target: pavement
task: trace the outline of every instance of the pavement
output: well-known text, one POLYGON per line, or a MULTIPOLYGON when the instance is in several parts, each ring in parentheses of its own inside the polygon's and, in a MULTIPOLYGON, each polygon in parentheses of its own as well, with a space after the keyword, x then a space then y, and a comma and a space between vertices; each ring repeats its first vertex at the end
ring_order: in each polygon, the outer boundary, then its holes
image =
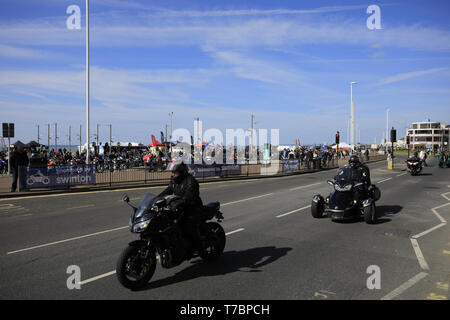
POLYGON ((381 190, 381 198, 377 203, 378 224, 369 225, 360 220, 341 223, 333 222, 327 218, 315 219, 310 214, 311 197, 316 194, 328 195, 332 188, 325 182, 334 176, 335 170, 298 175, 260 179, 210 182, 201 184, 200 193, 204 202, 219 201, 225 218, 222 223, 227 235, 227 242, 223 256, 216 262, 208 263, 196 258, 171 269, 165 269, 158 265, 154 275, 147 287, 139 291, 131 291, 121 286, 115 275, 115 264, 122 250, 138 236, 129 233, 128 222, 132 210, 120 200, 125 192, 136 205, 146 192, 158 193, 165 187, 161 186, 123 190, 102 190, 79 193, 69 193, 0 199, 0 299, 53 299, 82 300, 86 299, 207 300, 336 300, 392 300, 401 299, 436 300, 449 298, 450 268, 450 242, 448 221, 450 217, 450 170, 438 168, 434 159, 430 159, 429 164, 419 176, 409 176, 403 165, 389 171, 385 161, 369 164, 372 180, 381 190), (69 289, 73 267, 81 271, 81 288, 69 289))

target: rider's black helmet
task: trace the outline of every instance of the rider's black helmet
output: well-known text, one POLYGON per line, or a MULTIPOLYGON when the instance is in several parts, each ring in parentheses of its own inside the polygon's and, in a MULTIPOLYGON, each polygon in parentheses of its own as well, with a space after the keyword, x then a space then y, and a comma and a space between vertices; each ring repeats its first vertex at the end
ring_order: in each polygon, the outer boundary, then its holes
POLYGON ((350 156, 350 157, 348 161, 349 165, 353 167, 358 165, 359 163, 360 165, 360 160, 358 156, 354 155, 350 156))
POLYGON ((172 178, 175 183, 177 183, 181 182, 188 173, 188 169, 186 165, 182 162, 180 163, 175 165, 172 170, 172 178))

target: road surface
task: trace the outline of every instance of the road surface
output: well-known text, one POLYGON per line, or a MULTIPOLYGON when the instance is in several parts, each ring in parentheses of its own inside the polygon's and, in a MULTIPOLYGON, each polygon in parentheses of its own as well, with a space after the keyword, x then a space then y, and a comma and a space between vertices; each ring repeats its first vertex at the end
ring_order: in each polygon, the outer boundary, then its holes
POLYGON ((163 187, 139 188, 123 191, 104 191, 23 198, 0 199, 0 299, 149 299, 153 300, 194 299, 202 300, 271 299, 297 300, 332 299, 448 299, 450 278, 450 230, 447 222, 450 217, 450 170, 438 168, 434 159, 429 159, 429 163, 420 176, 410 176, 399 163, 390 171, 385 161, 370 164, 372 182, 380 187, 382 195, 377 204, 379 222, 371 226, 360 220, 342 223, 333 222, 327 218, 315 219, 310 214, 311 197, 316 194, 328 195, 332 188, 325 182, 334 176, 336 170, 276 178, 216 182, 201 184, 201 196, 204 202, 219 201, 225 218, 222 224, 227 234, 227 244, 223 255, 217 262, 207 263, 197 258, 170 269, 163 269, 159 264, 153 278, 143 290, 133 292, 120 285, 114 272, 117 259, 128 243, 138 237, 129 232, 128 221, 132 210, 120 200, 125 192, 135 205, 146 192, 159 193, 163 187), (81 273, 81 289, 69 289, 67 285, 71 273, 67 272, 69 266, 79 266, 81 273))

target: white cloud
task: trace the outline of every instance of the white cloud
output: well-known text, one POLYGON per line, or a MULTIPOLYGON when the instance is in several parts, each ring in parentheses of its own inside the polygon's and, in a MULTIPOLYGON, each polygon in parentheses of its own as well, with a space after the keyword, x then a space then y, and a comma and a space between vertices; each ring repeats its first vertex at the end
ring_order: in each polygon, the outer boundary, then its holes
POLYGON ((432 68, 434 69, 423 70, 404 73, 402 73, 392 76, 386 78, 380 81, 381 82, 377 85, 383 85, 392 83, 402 81, 413 78, 422 76, 436 73, 448 70, 448 68, 432 68))
POLYGON ((289 84, 296 82, 298 83, 301 79, 304 81, 304 77, 302 77, 291 67, 277 63, 254 58, 250 58, 238 53, 229 51, 216 51, 211 54, 218 61, 227 65, 231 65, 231 70, 237 77, 270 83, 289 84))
POLYGON ((258 9, 230 10, 207 10, 203 11, 195 10, 179 10, 181 11, 162 9, 158 10, 157 15, 167 17, 187 17, 194 18, 217 17, 247 16, 261 16, 284 15, 291 15, 314 14, 338 12, 354 10, 361 10, 366 9, 367 6, 361 5, 355 5, 353 6, 335 6, 321 7, 314 9, 301 10, 287 9, 268 9, 264 10, 258 9))
POLYGON ((25 59, 54 59, 58 56, 56 54, 42 51, 43 50, 38 50, 7 45, 0 44, 0 57, 4 58, 25 59))
MULTIPOLYGON (((291 46, 308 44, 331 45, 356 45, 373 46, 374 43, 383 47, 431 51, 450 51, 450 31, 423 27, 418 25, 387 27, 382 30, 368 30, 364 23, 353 22, 344 20, 331 22, 323 17, 313 20, 271 15, 230 19, 218 17, 210 21, 191 19, 169 19, 159 18, 151 19, 149 15, 130 15, 126 13, 119 16, 115 13, 100 13, 93 19, 91 33, 92 43, 100 47, 137 47, 170 46, 202 46, 209 45, 222 48, 251 47, 265 46, 270 47, 285 45, 291 46)), ((0 37, 4 44, 18 46, 32 45, 37 46, 84 46, 84 30, 66 30, 64 18, 53 18, 28 22, 11 23, 0 25, 0 37)))

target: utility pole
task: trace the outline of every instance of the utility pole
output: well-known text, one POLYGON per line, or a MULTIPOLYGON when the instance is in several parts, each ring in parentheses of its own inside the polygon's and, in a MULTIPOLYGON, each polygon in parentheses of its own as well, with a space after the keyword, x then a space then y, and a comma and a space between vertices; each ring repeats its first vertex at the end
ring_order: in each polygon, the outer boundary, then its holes
POLYGON ((170 119, 170 152, 172 155, 172 141, 173 125, 172 127, 173 123, 173 112, 171 112, 169 113, 170 119))
POLYGON ((69 147, 69 152, 71 155, 72 150, 71 152, 71 126, 69 126, 69 133, 68 137, 69 147))
POLYGON ((202 140, 200 136, 199 129, 200 129, 199 126, 199 122, 200 120, 199 117, 195 118, 196 122, 197 120, 197 129, 196 127, 197 131, 196 129, 197 140, 196 143, 197 145, 201 144, 202 141, 200 140, 202 140))
POLYGON ((112 124, 109 125, 110 129, 109 144, 109 153, 108 157, 109 156, 111 155, 112 141, 112 124))
POLYGON ((89 138, 90 133, 89 129, 90 123, 89 115, 90 111, 90 90, 89 92, 90 85, 89 81, 90 79, 89 75, 90 77, 89 71, 90 73, 89 58, 89 0, 86 0, 86 137, 87 145, 86 160, 86 164, 89 164, 89 157, 90 151, 89 147, 90 141, 90 136, 89 138))
POLYGON ((349 118, 347 125, 347 137, 346 135, 347 143, 351 144, 350 143, 350 120, 349 118))
POLYGON ((168 125, 166 123, 165 125, 165 131, 164 142, 165 146, 167 142, 167 129, 168 125))
POLYGON ((48 150, 50 153, 50 124, 48 124, 48 150))
POLYGON ((254 116, 255 115, 251 114, 251 142, 249 152, 250 155, 250 151, 253 147, 253 141, 254 137, 253 134, 254 120, 254 116))
POLYGON ((351 147, 353 146, 355 141, 354 140, 355 129, 354 126, 354 103, 352 97, 352 85, 357 83, 352 81, 350 85, 351 91, 351 112, 350 129, 350 137, 351 141, 350 143, 351 147))
POLYGON ((40 139, 40 127, 41 126, 37 125, 38 132, 37 137, 37 141, 39 145, 40 139))
POLYGON ((388 124, 388 115, 390 110, 388 107, 386 110, 386 139, 385 143, 386 149, 387 152, 388 144, 388 140, 389 142, 388 137, 389 133, 388 124))
POLYGON ((97 124, 96 138, 97 146, 98 148, 99 144, 99 124, 97 124))
POLYGON ((58 149, 57 148, 57 137, 58 139, 57 134, 57 123, 53 124, 55 125, 55 138, 54 136, 55 140, 55 151, 56 153, 58 149))

